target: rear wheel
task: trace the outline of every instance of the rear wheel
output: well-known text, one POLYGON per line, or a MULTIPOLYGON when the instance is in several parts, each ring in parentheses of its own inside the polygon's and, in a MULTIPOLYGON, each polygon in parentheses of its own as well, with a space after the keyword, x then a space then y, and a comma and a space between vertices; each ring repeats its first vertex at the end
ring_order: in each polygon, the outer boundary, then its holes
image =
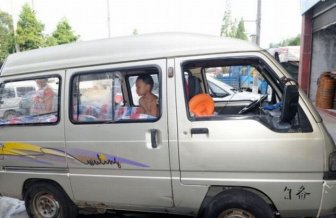
POLYGON ((4 114, 4 119, 6 120, 10 120, 17 116, 17 113, 14 111, 6 111, 4 114))
POLYGON ((42 182, 44 183, 36 183, 30 186, 27 190, 24 197, 26 209, 29 217, 33 218, 68 218, 77 216, 77 208, 71 200, 62 189, 55 185, 48 183, 42 182))
POLYGON ((204 218, 274 218, 274 214, 270 206, 261 198, 255 194, 244 190, 233 189, 228 191, 221 193, 214 197, 214 198, 209 204, 206 208, 204 214, 204 218))

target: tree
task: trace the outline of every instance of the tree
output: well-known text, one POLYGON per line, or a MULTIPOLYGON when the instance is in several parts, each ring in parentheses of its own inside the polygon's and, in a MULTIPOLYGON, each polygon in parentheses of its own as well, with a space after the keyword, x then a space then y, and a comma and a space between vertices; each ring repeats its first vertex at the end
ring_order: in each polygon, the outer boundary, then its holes
POLYGON ((45 38, 45 42, 44 46, 47 47, 54 46, 58 44, 56 39, 52 36, 46 35, 45 38))
POLYGON ((0 66, 2 62, 3 63, 7 56, 12 53, 15 52, 15 46, 14 33, 12 17, 7 13, 0 10, 0 66))
POLYGON ((28 4, 24 4, 26 5, 23 5, 22 10, 19 16, 19 20, 17 24, 17 32, 16 41, 19 46, 20 50, 22 51, 39 48, 44 46, 45 42, 44 36, 43 35, 44 25, 36 19, 35 13, 30 7, 28 4))
POLYGON ((246 34, 245 32, 245 28, 243 19, 241 18, 238 24, 236 19, 232 20, 230 7, 228 4, 227 9, 226 11, 225 9, 223 20, 222 19, 221 31, 220 36, 224 36, 228 37, 237 38, 241 39, 246 40, 248 39, 246 34))
POLYGON ((288 39, 288 45, 291 46, 300 45, 300 34, 295 37, 288 39))
POLYGON ((233 37, 235 36, 236 29, 235 28, 235 21, 232 21, 231 15, 231 11, 229 7, 228 8, 224 13, 224 16, 222 22, 221 31, 220 36, 233 37))
POLYGON ((295 37, 293 37, 285 39, 278 43, 270 43, 270 48, 285 46, 295 46, 300 45, 300 34, 299 34, 295 37))
POLYGON ((238 24, 237 31, 236 29, 235 37, 233 38, 238 38, 243 40, 247 40, 248 38, 245 32, 245 28, 243 19, 241 17, 241 19, 238 24))
POLYGON ((69 23, 66 19, 62 19, 58 24, 55 31, 52 33, 52 37, 56 40, 53 40, 51 37, 47 38, 47 44, 54 45, 53 43, 60 44, 65 44, 70 43, 76 41, 79 37, 80 36, 76 35, 72 29, 72 28, 69 23))
POLYGON ((133 31, 133 35, 138 35, 138 30, 135 28, 133 31))

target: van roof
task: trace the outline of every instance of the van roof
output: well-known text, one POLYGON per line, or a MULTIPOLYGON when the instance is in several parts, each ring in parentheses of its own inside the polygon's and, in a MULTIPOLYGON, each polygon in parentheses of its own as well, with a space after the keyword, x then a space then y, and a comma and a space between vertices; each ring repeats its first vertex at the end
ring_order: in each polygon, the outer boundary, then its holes
POLYGON ((244 51, 251 51, 260 50, 260 48, 254 44, 242 40, 220 37, 197 34, 179 33, 159 33, 155 34, 148 34, 132 36, 120 37, 91 41, 73 43, 57 46, 21 52, 9 55, 2 68, 1 76, 20 74, 34 72, 41 72, 51 70, 97 65, 130 61, 174 57, 192 55, 213 54, 218 53, 244 51))

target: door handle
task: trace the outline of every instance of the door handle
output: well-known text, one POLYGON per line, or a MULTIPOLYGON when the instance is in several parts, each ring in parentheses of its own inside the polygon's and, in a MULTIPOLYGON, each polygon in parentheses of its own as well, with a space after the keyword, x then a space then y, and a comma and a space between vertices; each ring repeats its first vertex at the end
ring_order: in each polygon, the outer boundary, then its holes
POLYGON ((151 139, 151 144, 152 148, 156 148, 158 147, 157 140, 158 130, 156 129, 150 129, 151 139))
POLYGON ((191 131, 191 135, 196 134, 209 134, 209 132, 208 128, 192 128, 191 131))

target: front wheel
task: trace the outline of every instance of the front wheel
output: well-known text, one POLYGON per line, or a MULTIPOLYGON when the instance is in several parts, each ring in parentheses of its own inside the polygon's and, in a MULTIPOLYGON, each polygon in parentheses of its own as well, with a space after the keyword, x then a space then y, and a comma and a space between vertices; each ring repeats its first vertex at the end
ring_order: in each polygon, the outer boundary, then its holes
POLYGON ((228 191, 221 193, 214 197, 214 198, 205 209, 204 218, 274 218, 274 214, 271 208, 263 199, 256 195, 248 191, 235 189, 233 189, 228 191))
POLYGON ((68 218, 77 216, 77 209, 73 202, 69 198, 63 190, 57 186, 52 184, 43 182, 44 183, 36 183, 30 186, 26 192, 24 198, 26 209, 29 217, 34 218, 68 218))

